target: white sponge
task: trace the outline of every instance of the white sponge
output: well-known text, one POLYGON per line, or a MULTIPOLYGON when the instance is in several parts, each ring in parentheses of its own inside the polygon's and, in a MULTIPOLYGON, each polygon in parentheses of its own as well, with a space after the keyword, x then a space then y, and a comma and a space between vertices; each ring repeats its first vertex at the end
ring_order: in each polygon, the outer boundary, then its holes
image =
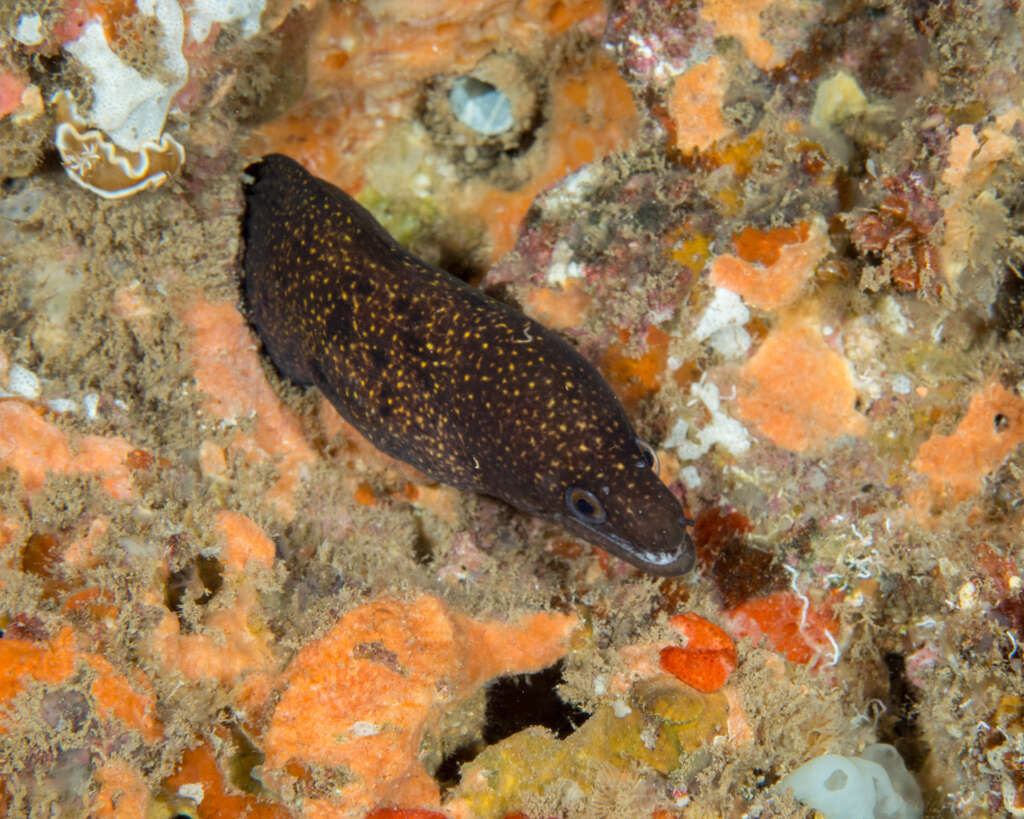
POLYGON ((923 815, 923 803, 919 787, 896 750, 890 745, 879 744, 867 747, 861 757, 850 757, 828 754, 815 758, 780 780, 779 787, 791 789, 797 799, 819 811, 828 819, 920 819, 923 815))

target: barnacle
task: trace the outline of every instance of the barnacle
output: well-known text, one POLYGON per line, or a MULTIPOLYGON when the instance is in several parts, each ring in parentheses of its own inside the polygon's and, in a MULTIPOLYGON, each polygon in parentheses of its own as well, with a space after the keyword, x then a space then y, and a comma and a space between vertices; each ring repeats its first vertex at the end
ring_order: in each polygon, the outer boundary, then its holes
POLYGON ((137 150, 128 150, 117 145, 102 131, 95 129, 85 130, 85 124, 77 117, 74 104, 63 90, 53 98, 59 123, 55 133, 55 142, 67 175, 79 185, 105 198, 123 198, 144 190, 158 188, 184 163, 184 148, 166 132, 157 139, 141 142, 137 150))
POLYGON ((427 82, 423 113, 424 120, 438 144, 446 147, 458 163, 478 174, 510 174, 518 180, 522 168, 513 173, 514 160, 529 151, 537 139, 546 114, 546 88, 537 68, 516 52, 491 53, 479 61, 469 72, 459 75, 438 75, 427 82))

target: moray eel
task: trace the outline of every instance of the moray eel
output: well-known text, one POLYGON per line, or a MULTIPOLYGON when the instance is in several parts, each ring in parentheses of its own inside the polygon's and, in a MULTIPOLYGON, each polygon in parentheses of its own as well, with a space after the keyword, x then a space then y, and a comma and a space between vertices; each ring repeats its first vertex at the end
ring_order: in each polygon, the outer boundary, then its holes
POLYGON ((654 452, 637 437, 619 401, 595 368, 564 339, 519 312, 406 252, 353 198, 283 155, 274 154, 247 168, 243 268, 251 319, 280 373, 303 385, 315 384, 343 416, 379 449, 412 465, 438 481, 500 499, 528 513, 557 521, 572 533, 655 575, 685 574, 695 561, 684 508, 657 476, 654 452))

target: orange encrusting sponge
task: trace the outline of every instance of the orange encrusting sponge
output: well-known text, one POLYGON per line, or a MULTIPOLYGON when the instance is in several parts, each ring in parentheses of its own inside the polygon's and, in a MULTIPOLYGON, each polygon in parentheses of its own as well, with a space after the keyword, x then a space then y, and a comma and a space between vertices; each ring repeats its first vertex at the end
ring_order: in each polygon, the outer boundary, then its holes
POLYGON ((267 771, 291 772, 296 764, 344 768, 352 778, 320 807, 369 808, 386 804, 435 809, 441 801, 438 786, 419 761, 420 744, 429 723, 492 676, 540 670, 565 654, 569 635, 579 622, 573 615, 538 613, 514 623, 479 621, 449 609, 436 597, 424 595, 410 601, 382 598, 348 612, 328 633, 299 652, 284 674, 285 690, 273 714, 263 742, 267 771))

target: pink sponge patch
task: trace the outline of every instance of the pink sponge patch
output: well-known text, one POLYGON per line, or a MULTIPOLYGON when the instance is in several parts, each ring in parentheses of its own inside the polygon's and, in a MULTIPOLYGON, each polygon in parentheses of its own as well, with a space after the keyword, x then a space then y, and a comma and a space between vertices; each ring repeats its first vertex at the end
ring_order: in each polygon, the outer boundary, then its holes
POLYGON ((13 73, 2 73, 0 77, 0 119, 20 107, 22 95, 27 86, 26 82, 13 73))

